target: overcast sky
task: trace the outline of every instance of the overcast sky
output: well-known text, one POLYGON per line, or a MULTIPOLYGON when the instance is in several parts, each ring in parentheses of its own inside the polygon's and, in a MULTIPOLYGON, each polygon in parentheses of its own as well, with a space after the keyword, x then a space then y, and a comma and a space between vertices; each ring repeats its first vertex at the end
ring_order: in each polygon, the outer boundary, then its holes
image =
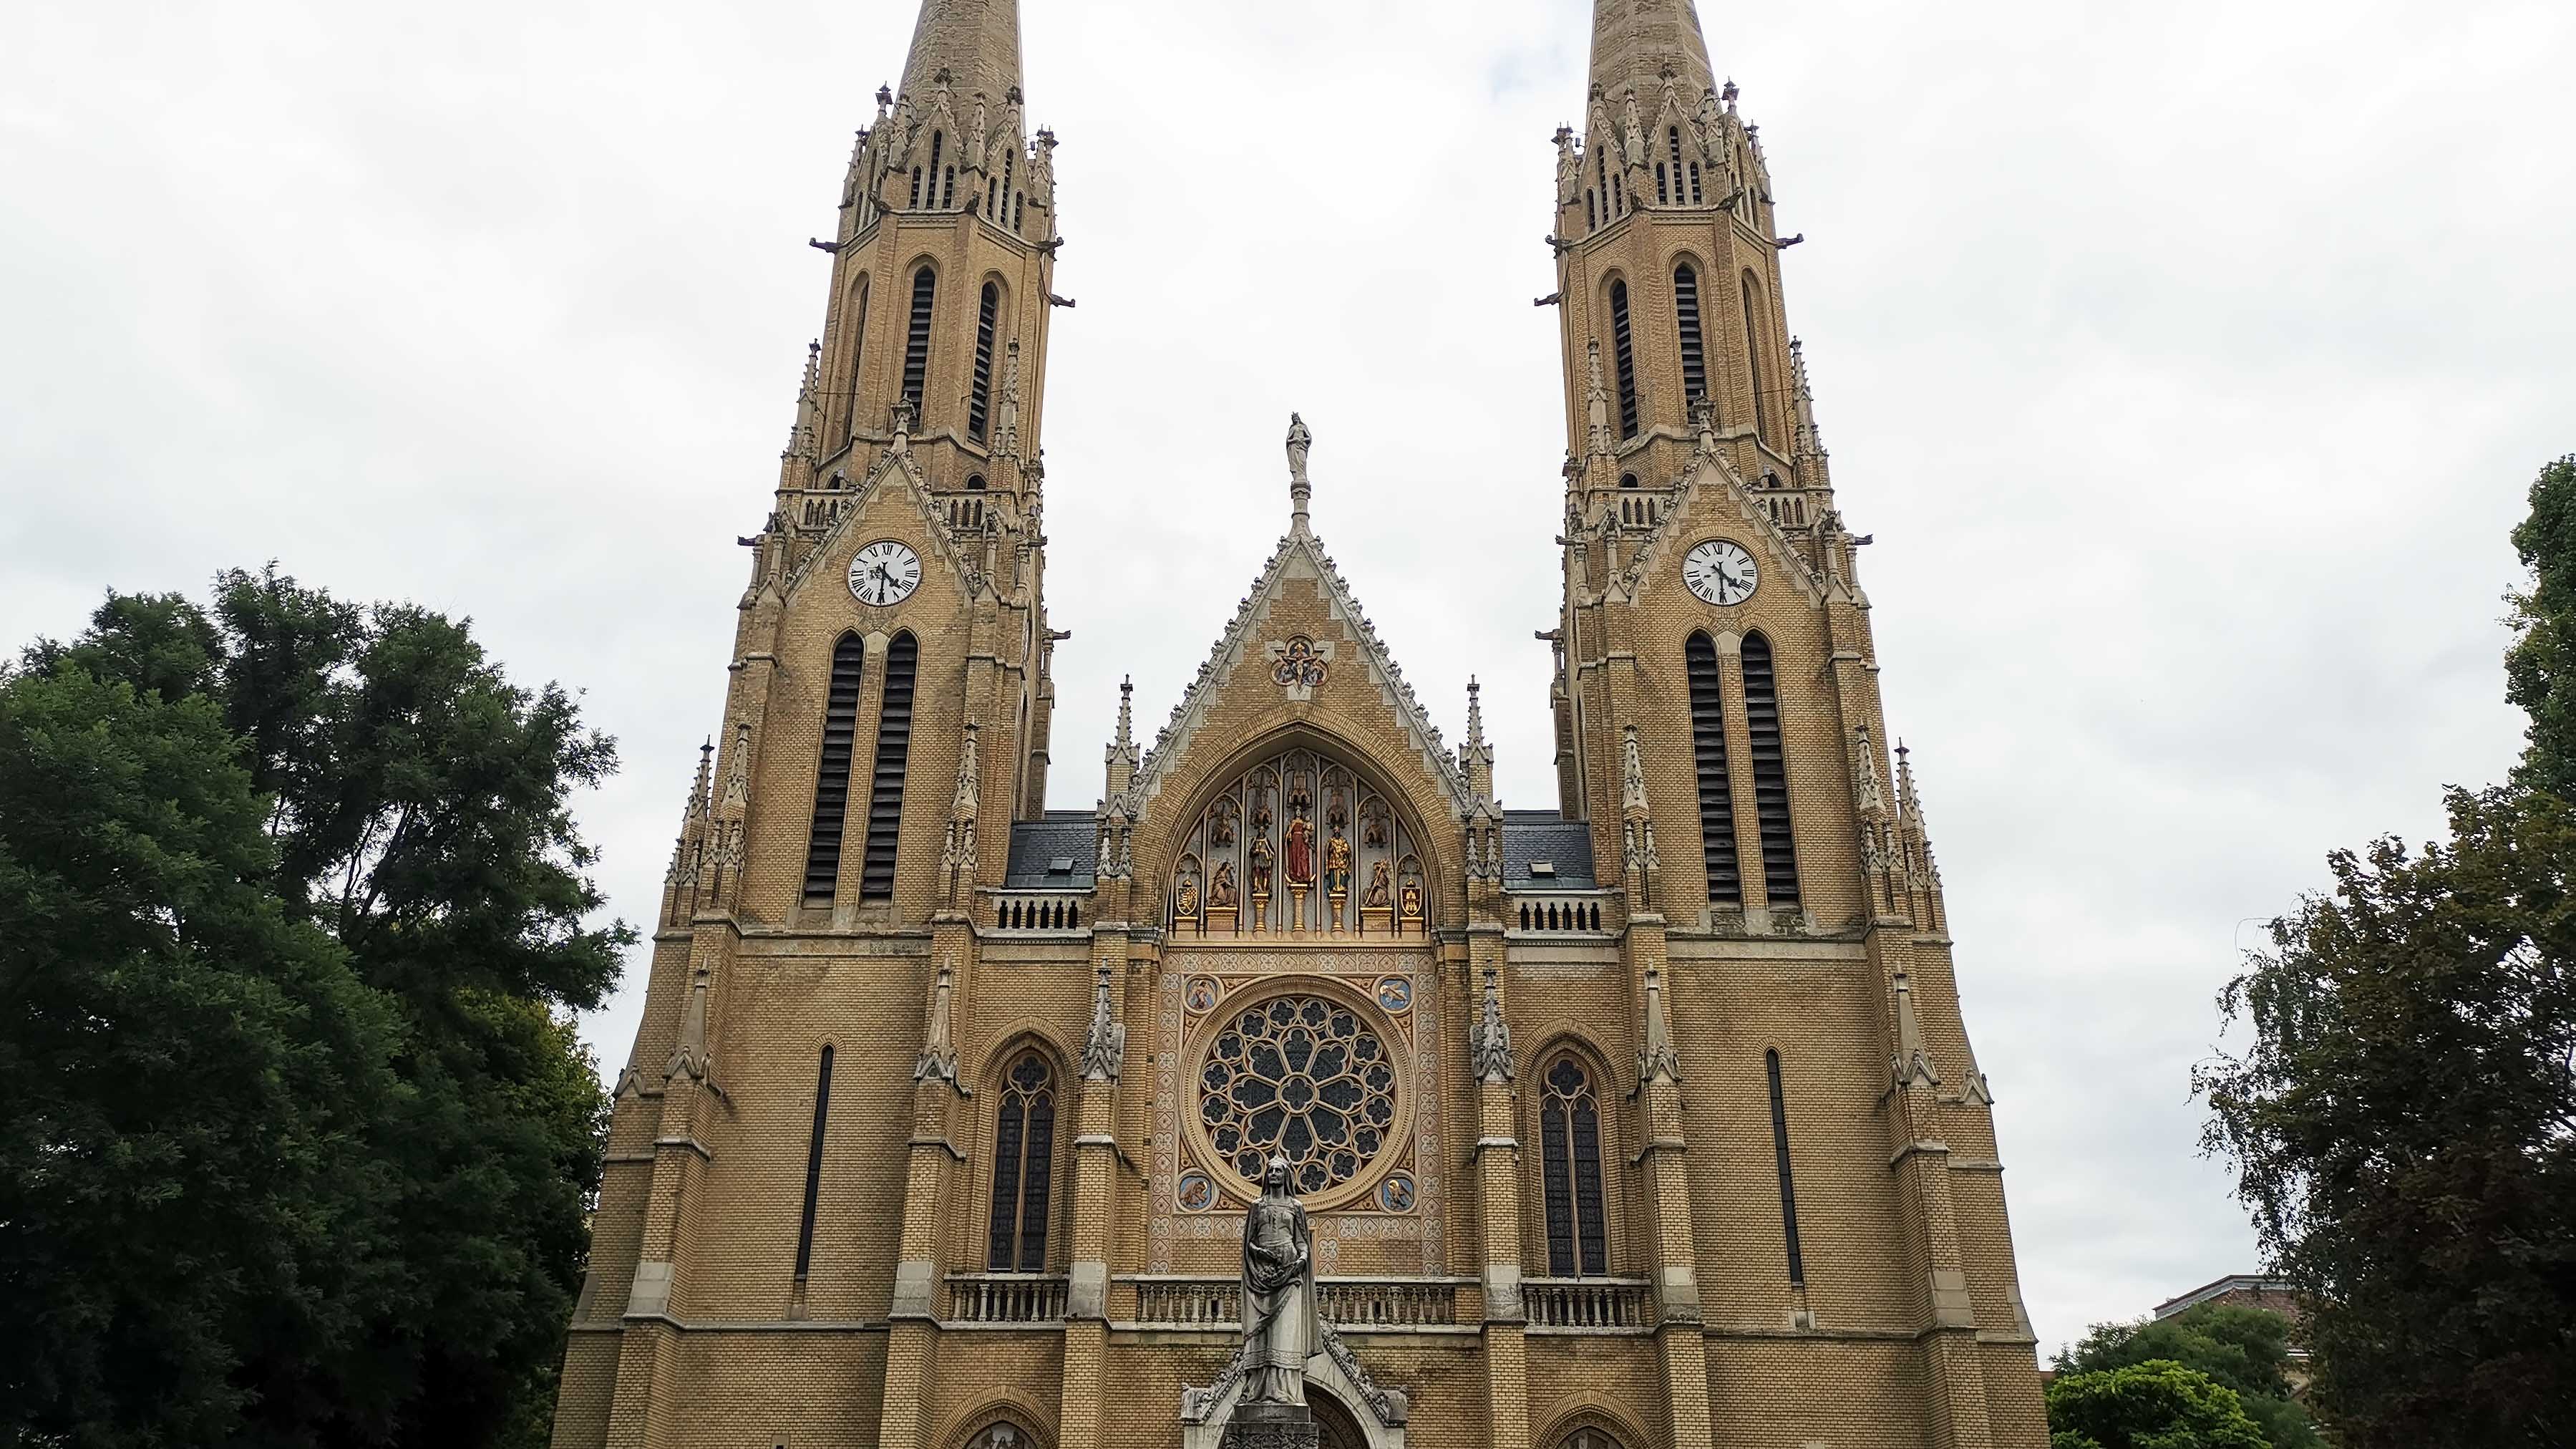
MULTIPOLYGON (((1848 521, 1878 541, 1863 559, 1892 722, 1916 749, 1980 1058, 1994 1080, 2024 1287, 2045 1347, 2256 1261, 2223 1169, 2197 1158, 2187 1071, 2219 1038, 2211 998, 2265 920, 2323 881, 2328 848, 2439 827, 2438 787, 2498 777, 2519 745, 2498 667, 2511 528, 2536 468, 2576 445, 2576 173, 2566 111, 2576 6, 2532 3, 1702 3, 1713 58, 1761 127, 1786 232, 1789 294, 1848 521)), ((913 0, 704 5, 466 0, 409 9, 273 0, 184 5, 38 0, 9 7, 0 98, 0 645, 75 630, 106 588, 201 591, 214 570, 272 559, 308 583, 465 614, 518 679, 573 684, 628 763, 581 811, 617 913, 649 920, 697 744, 717 720, 737 599, 825 292, 828 236, 853 130, 903 64, 913 0)), ((1026 0, 1030 117, 1057 129, 1064 235, 1048 415, 1052 614, 1063 629, 1053 806, 1090 806, 1123 672, 1157 728, 1285 524, 1282 433, 1292 407, 1315 429, 1316 524, 1437 719, 1457 738, 1469 674, 1483 677, 1506 804, 1553 806, 1545 686, 1563 445, 1547 233, 1555 125, 1579 119, 1589 18, 1584 0, 1026 0)), ((589 1033, 610 1069, 626 1057, 641 972, 589 1033)))

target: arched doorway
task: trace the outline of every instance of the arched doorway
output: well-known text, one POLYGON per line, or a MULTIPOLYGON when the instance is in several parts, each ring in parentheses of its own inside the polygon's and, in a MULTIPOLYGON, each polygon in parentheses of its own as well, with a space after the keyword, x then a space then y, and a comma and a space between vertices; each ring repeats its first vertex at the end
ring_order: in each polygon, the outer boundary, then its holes
POLYGON ((1310 1382, 1307 1398, 1318 1430, 1318 1449, 1368 1449, 1369 1442, 1355 1417, 1333 1394, 1321 1391, 1310 1382))

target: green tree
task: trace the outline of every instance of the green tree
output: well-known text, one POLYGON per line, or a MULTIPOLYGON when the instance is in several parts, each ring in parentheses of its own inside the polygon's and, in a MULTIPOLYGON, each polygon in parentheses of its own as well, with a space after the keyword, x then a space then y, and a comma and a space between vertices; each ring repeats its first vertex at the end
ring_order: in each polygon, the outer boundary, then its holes
POLYGON ((2051 1449, 2265 1449, 2267 1442, 2257 1424, 2245 1414, 2236 1392, 2181 1364, 2163 1360, 2150 1360, 2114 1368, 2059 1377, 2047 1390, 2051 1449))
MULTIPOLYGON (((0 676, 0 1007, 0 1275, 15 1346, 0 1358, 0 1439, 13 1444, 92 1446, 221 1444, 235 1439, 254 1395, 239 1375, 247 1345, 348 1343, 365 1316, 379 1258, 373 1198, 386 1188, 371 1146, 374 1128, 399 1094, 391 1069, 399 1025, 387 1002, 357 982, 328 936, 287 913, 264 884, 275 865, 266 816, 214 702, 194 695, 174 700, 68 666, 0 676)), ((192 645, 181 633, 153 652, 184 671, 192 645)))
POLYGON ((217 720, 227 738, 207 755, 243 775, 266 851, 251 876, 281 919, 323 942, 392 1024, 386 1067, 397 1087, 369 1117, 362 1164, 374 1180, 344 1262, 368 1276, 360 1315, 335 1334, 234 1340, 245 1443, 528 1446, 544 1443, 571 1300, 586 1262, 586 1204, 598 1181, 605 1102, 569 1014, 599 1004, 633 935, 624 925, 586 926, 602 902, 585 874, 595 859, 570 818, 569 797, 614 770, 613 745, 581 724, 577 704, 561 689, 511 686, 460 623, 407 605, 349 606, 273 572, 224 574, 208 610, 174 597, 111 597, 79 641, 30 649, 26 668, 115 687, 217 720))
POLYGON ((2257 1423, 2272 1449, 2313 1449, 2322 1442, 2307 1412, 2291 1397, 2289 1325, 2282 1316, 2258 1309, 2219 1304, 2201 1304, 2170 1319, 2094 1326, 2083 1340, 2056 1356, 2054 1365, 2060 1374, 2094 1373, 2154 1360, 2178 1362, 2238 1394, 2246 1415, 2257 1423))
POLYGON ((2508 698, 2530 715, 2529 747, 2517 778, 2564 801, 2576 801, 2576 454, 2557 459, 2542 470, 2530 491, 2531 512, 2512 537, 2521 561, 2533 574, 2532 588, 2511 595, 2518 638, 2508 656, 2508 698))
POLYGON ((2511 784, 2448 794, 2449 838, 2413 853, 2394 838, 2330 856, 2335 892, 2303 901, 2220 997, 2223 1013, 2252 1027, 2251 1044, 2195 1073, 2212 1111, 2203 1146, 2232 1160, 2268 1258, 2311 1299, 2312 1405, 2352 1449, 2463 1449, 2576 1443, 2576 807, 2576 463, 2565 457, 2543 469, 2514 542, 2534 581, 2515 597, 2517 637, 2508 658, 2508 695, 2531 714, 2528 748, 2511 784))

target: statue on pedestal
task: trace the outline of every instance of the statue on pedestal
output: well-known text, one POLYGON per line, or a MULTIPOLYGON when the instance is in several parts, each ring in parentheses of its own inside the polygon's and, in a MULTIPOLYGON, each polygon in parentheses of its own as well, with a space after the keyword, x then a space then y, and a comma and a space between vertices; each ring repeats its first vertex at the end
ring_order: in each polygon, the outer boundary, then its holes
POLYGON ((1290 1164, 1276 1155, 1269 1161, 1262 1197, 1247 1211, 1243 1241, 1242 1320, 1249 1349, 1244 1404, 1304 1405, 1306 1363, 1319 1347, 1311 1236, 1306 1213, 1289 1189, 1290 1164))

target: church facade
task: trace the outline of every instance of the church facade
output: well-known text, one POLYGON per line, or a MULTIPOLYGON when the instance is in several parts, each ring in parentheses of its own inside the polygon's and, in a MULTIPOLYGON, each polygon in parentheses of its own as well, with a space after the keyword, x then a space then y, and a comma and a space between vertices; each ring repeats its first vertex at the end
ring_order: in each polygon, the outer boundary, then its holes
POLYGON ((1566 416, 1561 610, 1552 643, 1557 808, 1503 811, 1473 687, 1458 742, 1445 741, 1315 534, 1302 423, 1288 438, 1289 526, 1157 738, 1143 743, 1123 702, 1092 809, 1049 810, 1053 712, 1041 446, 1057 229, 1052 134, 1026 131, 1017 0, 925 0, 899 90, 882 91, 843 187, 828 303, 765 527, 754 537, 719 731, 696 769, 657 922, 645 1014, 616 1093, 589 1278, 572 1323, 554 1442, 565 1449, 1216 1449, 1240 1393, 1242 1227, 1276 1157, 1310 1223, 1317 1318, 1308 1394, 1330 1449, 2036 1449, 2047 1435, 2009 1233, 1989 1090, 1962 1023, 1942 892, 1911 770, 1882 716, 1867 601, 1785 310, 1771 176, 1686 0, 1596 0, 1585 127, 1559 133, 1552 211, 1566 416))

